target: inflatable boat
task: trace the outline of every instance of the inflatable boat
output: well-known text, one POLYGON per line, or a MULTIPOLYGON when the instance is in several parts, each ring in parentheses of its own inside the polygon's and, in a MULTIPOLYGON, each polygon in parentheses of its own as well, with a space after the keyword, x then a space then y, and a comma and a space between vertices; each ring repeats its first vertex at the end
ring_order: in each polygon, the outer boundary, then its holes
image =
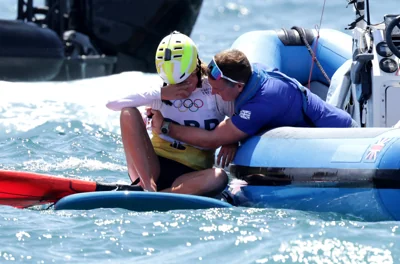
POLYGON ((351 128, 345 129, 341 128, 331 129, 299 128, 284 127, 274 129, 251 138, 242 144, 230 169, 231 175, 242 181, 233 181, 229 189, 235 199, 234 204, 244 206, 268 207, 348 214, 371 220, 395 219, 400 221, 400 208, 397 202, 400 198, 400 129, 388 128, 351 128))
POLYGON ((125 0, 102 1, 80 0, 70 0, 66 1, 52 0, 41 1, 43 6, 32 1, 17 0, 17 20, 0 20, 0 80, 15 81, 61 81, 103 76, 128 71, 155 72, 154 61, 154 53, 160 40, 175 29, 189 36, 201 9, 202 0, 192 0, 176 1, 172 0, 162 1, 151 0, 147 1, 125 0))
MULTIPOLYGON (((399 56, 390 50, 400 48, 399 42, 390 48, 385 44, 396 39, 400 39, 400 35, 388 31, 391 21, 387 21, 384 25, 371 25, 371 36, 364 32, 369 41, 358 41, 355 47, 351 36, 339 31, 328 29, 314 30, 297 28, 248 32, 241 36, 231 46, 244 52, 251 62, 263 63, 271 68, 276 68, 289 76, 294 77, 323 99, 349 112, 360 125, 360 128, 305 128, 283 127, 263 132, 250 138, 242 143, 230 168, 231 174, 234 178, 229 189, 232 201, 237 205, 341 213, 368 220, 400 220, 400 208, 397 203, 400 198, 400 129, 392 127, 400 118, 400 108, 398 103, 400 96, 399 56), (395 64, 397 71, 389 70, 387 66, 388 59, 395 64)), ((400 21, 399 15, 393 23, 397 25, 400 21)), ((393 17, 384 18, 393 21, 393 17)))

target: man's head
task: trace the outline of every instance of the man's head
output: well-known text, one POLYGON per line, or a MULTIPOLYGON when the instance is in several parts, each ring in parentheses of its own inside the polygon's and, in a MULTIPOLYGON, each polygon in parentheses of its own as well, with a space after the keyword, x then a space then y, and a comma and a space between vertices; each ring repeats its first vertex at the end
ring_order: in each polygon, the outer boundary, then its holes
POLYGON ((212 87, 212 93, 220 95, 224 101, 232 101, 236 99, 242 91, 245 85, 251 76, 252 72, 251 66, 249 61, 244 53, 238 50, 227 50, 219 53, 214 56, 208 67, 209 68, 208 77, 209 82, 212 87))

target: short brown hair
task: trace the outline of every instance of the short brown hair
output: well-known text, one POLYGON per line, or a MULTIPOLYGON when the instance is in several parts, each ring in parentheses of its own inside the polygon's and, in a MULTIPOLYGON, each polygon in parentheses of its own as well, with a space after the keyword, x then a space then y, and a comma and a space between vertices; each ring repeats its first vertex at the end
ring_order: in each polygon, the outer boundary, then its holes
POLYGON ((214 56, 215 61, 222 72, 226 76, 232 79, 240 82, 247 83, 252 73, 251 66, 249 61, 244 53, 238 50, 234 49, 229 49, 231 50, 226 50, 219 53, 214 56))

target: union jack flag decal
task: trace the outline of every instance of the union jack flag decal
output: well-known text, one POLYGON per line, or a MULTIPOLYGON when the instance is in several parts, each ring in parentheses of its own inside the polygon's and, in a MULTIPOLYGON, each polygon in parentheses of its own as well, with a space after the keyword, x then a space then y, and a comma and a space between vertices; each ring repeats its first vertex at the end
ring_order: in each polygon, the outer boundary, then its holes
POLYGON ((375 144, 371 145, 366 155, 365 159, 371 161, 375 161, 380 151, 384 148, 386 143, 387 143, 392 139, 390 138, 380 138, 375 144))

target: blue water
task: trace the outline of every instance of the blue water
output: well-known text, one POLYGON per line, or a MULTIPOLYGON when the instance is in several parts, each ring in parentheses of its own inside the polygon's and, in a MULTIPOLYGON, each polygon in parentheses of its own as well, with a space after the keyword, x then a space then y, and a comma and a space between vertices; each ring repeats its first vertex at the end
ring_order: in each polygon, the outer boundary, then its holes
MULTIPOLYGON (((212 210, 137 213, 119 209, 104 209, 82 211, 21 210, 3 206, 0 221, 0 263, 14 262, 37 263, 213 263, 221 262, 238 263, 400 263, 400 222, 368 222, 334 214, 321 214, 290 210, 239 208, 212 210)), ((106 99, 126 93, 137 85, 159 82, 158 76, 137 72, 129 74, 126 80, 110 77, 65 83, 16 83, 0 82, 0 169, 25 170, 61 176, 99 181, 129 183, 119 130, 119 115, 105 108, 106 99)), ((208 61, 214 53, 226 48, 240 35, 251 30, 273 29, 295 25, 312 28, 320 21, 323 1, 311 0, 251 1, 205 0, 201 13, 192 34, 204 60, 208 61)), ((342 30, 354 19, 352 7, 346 8, 346 1, 327 0, 322 26, 342 30)), ((400 13, 398 0, 384 0, 371 3, 373 23, 380 22, 385 13, 400 13)), ((0 5, 0 18, 15 18, 15 0, 1 0, 0 5)))

